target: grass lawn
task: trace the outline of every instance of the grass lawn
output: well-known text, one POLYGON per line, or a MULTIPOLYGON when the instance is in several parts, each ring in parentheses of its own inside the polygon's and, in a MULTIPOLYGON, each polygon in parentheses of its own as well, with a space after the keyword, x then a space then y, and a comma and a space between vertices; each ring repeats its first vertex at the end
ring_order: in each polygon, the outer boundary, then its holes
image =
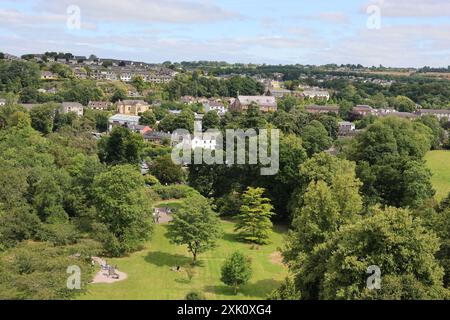
POLYGON ((224 236, 218 243, 218 247, 199 256, 200 265, 196 269, 196 274, 190 282, 185 272, 175 272, 170 269, 178 265, 185 266, 191 262, 191 258, 187 251, 185 246, 177 246, 170 244, 165 235, 167 227, 163 225, 156 225, 152 241, 148 243, 145 250, 133 254, 126 258, 109 259, 108 263, 117 265, 120 271, 127 273, 128 277, 125 281, 112 284, 92 284, 88 286, 88 292, 79 299, 147 299, 151 300, 158 299, 165 300, 184 299, 187 293, 194 291, 203 292, 207 299, 265 299, 266 295, 281 284, 281 282, 287 274, 287 269, 276 260, 277 247, 281 246, 285 229, 277 226, 271 239, 272 243, 257 249, 251 249, 251 245, 239 242, 235 238, 233 230, 234 223, 227 221, 223 221, 224 236), (235 250, 239 250, 252 258, 253 275, 249 283, 241 289, 237 296, 233 295, 233 290, 220 282, 220 270, 225 258, 235 250))
POLYGON ((427 165, 433 173, 432 182, 434 187, 436 191, 436 196, 437 200, 441 200, 445 197, 450 193, 450 151, 437 150, 435 151, 431 151, 427 154, 425 158, 427 165))

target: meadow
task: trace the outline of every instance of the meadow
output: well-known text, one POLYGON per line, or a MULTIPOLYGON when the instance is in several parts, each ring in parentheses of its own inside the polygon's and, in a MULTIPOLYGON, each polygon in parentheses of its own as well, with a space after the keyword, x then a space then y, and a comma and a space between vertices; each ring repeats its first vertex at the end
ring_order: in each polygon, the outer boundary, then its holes
POLYGON ((436 199, 441 200, 445 197, 450 193, 450 151, 438 150, 428 152, 425 158, 428 168, 432 171, 433 175, 432 180, 432 184, 436 191, 436 199))
POLYGON ((127 257, 107 260, 109 264, 118 266, 120 271, 127 273, 128 277, 126 280, 112 284, 88 284, 88 293, 80 296, 80 299, 90 300, 94 299, 98 300, 113 299, 162 300, 185 299, 186 294, 193 291, 202 292, 207 299, 264 299, 271 291, 279 286, 287 273, 286 267, 282 265, 280 255, 277 249, 282 245, 283 237, 286 231, 284 227, 276 226, 272 235, 270 244, 256 248, 249 244, 238 241, 233 230, 235 224, 230 221, 222 220, 222 226, 224 231, 223 238, 218 241, 217 247, 199 256, 199 265, 194 269, 195 273, 191 281, 185 271, 190 264, 192 259, 184 246, 177 246, 169 243, 165 235, 167 229, 167 225, 156 225, 152 240, 146 245, 146 249, 135 253, 127 257), (252 259, 253 274, 249 283, 241 288, 235 296, 232 289, 223 284, 220 280, 220 271, 225 258, 237 249, 252 259), (183 267, 181 272, 171 271, 177 266, 183 267))

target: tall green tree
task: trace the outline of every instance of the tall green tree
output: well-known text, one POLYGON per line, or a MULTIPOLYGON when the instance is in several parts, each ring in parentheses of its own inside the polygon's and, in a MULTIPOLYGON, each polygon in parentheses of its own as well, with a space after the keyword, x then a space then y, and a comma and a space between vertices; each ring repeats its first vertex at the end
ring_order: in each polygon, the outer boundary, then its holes
POLYGON ((151 205, 145 191, 144 179, 138 170, 134 167, 130 165, 118 165, 112 167, 107 171, 95 177, 92 188, 93 196, 93 201, 97 211, 99 221, 106 226, 106 234, 104 238, 106 249, 113 255, 118 256, 135 251, 141 248, 144 242, 150 238, 152 232, 151 213, 151 205))
POLYGON ((270 219, 274 215, 273 211, 273 207, 270 203, 270 199, 263 196, 265 189, 248 187, 242 198, 242 205, 240 209, 240 213, 237 217, 238 221, 234 230, 239 231, 239 237, 246 241, 259 244, 267 244, 271 234, 273 225, 270 219))
POLYGON ((219 129, 220 127, 220 118, 216 111, 215 110, 211 110, 204 115, 202 122, 203 130, 214 129, 219 129))
POLYGON ((172 159, 170 154, 164 155, 157 158, 150 164, 149 169, 152 175, 154 175, 161 183, 166 184, 180 183, 184 181, 185 177, 185 173, 180 165, 174 163, 172 159))
POLYGON ((183 203, 182 206, 173 217, 173 220, 169 223, 167 235, 171 242, 178 245, 186 245, 193 258, 193 263, 197 262, 198 254, 203 253, 215 247, 217 239, 221 236, 222 232, 220 226, 220 221, 217 215, 212 209, 208 200, 201 196, 194 196, 186 199, 183 203))
POLYGON ((301 136, 303 140, 303 144, 309 156, 311 156, 316 153, 324 151, 331 147, 332 143, 332 139, 330 137, 328 132, 322 123, 316 120, 312 120, 303 130, 301 136))
POLYGON ((439 241, 435 233, 425 229, 421 224, 420 219, 413 219, 409 210, 393 208, 386 208, 385 210, 375 209, 370 215, 359 221, 341 228, 324 247, 318 250, 328 257, 325 270, 321 297, 325 299, 440 299, 448 297, 448 293, 443 287, 443 270, 434 256, 439 248, 439 241), (381 271, 381 288, 377 290, 370 290, 367 286, 367 267, 377 265, 381 271))
POLYGON ((30 111, 31 123, 32 127, 36 130, 40 131, 41 133, 46 134, 51 133, 53 129, 53 123, 56 111, 56 106, 52 104, 47 104, 43 105, 39 105, 35 107, 30 111))
POLYGON ((99 158, 104 162, 110 164, 118 164, 131 163, 136 164, 142 160, 143 144, 144 146, 142 135, 132 132, 128 129, 123 127, 115 127, 109 136, 102 138, 99 143, 99 158))
POLYGON ((221 272, 221 281, 227 285, 231 286, 234 290, 234 294, 237 294, 238 288, 246 284, 249 280, 252 274, 251 260, 243 254, 239 252, 234 252, 231 256, 227 258, 222 267, 221 272))

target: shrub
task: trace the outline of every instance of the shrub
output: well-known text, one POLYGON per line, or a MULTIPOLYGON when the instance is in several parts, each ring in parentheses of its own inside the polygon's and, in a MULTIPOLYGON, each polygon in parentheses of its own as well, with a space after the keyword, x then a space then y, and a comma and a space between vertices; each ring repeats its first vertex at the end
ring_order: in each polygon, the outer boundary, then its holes
POLYGON ((173 185, 167 186, 159 185, 155 185, 155 186, 151 188, 160 196, 162 200, 176 199, 180 199, 189 197, 194 196, 199 194, 196 190, 188 186, 184 185, 173 185))
POLYGON ((186 296, 186 300, 206 300, 203 294, 194 291, 189 293, 186 296))

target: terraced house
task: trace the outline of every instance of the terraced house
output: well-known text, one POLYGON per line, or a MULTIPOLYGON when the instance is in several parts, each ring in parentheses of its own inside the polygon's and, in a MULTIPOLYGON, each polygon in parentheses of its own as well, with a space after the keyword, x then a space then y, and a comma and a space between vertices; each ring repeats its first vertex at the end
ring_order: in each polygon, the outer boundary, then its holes
POLYGON ((142 100, 122 100, 124 101, 119 101, 117 104, 117 112, 120 114, 129 115, 133 115, 138 116, 139 114, 149 110, 151 107, 148 103, 142 100))

